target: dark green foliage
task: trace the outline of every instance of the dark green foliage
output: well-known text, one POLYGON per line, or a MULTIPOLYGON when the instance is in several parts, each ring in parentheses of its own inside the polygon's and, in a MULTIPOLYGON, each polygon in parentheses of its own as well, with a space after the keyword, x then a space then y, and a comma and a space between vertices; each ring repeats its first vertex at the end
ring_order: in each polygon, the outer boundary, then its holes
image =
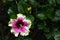
POLYGON ((0 40, 60 40, 60 0, 2 0, 2 2, 0 4, 1 4, 0 7, 0 12, 1 10, 0 15, 0 40), (12 28, 8 27, 8 23, 10 19, 10 18, 14 19, 18 16, 15 16, 19 13, 23 13, 22 14, 26 15, 27 19, 30 19, 32 21, 32 25, 30 30, 30 34, 28 36, 24 37, 20 36, 20 34, 17 38, 12 34, 10 33, 10 29, 12 28), (29 12, 28 9, 30 6, 31 8, 31 9, 29 12))

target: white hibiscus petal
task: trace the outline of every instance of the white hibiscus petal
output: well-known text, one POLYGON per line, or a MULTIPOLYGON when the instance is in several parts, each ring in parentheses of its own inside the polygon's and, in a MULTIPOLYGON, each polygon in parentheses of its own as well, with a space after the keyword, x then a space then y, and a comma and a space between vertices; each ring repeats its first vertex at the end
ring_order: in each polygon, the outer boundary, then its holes
POLYGON ((10 19, 10 22, 9 20, 8 26, 12 27, 12 22, 17 19, 10 19))
POLYGON ((20 35, 25 36, 29 35, 30 29, 29 31, 28 27, 24 27, 26 28, 26 32, 20 32, 20 35))
POLYGON ((28 30, 29 32, 29 28, 27 27, 25 27, 27 32, 28 30))
POLYGON ((8 26, 12 26, 11 22, 14 20, 12 19, 11 18, 8 24, 8 26))
POLYGON ((12 26, 12 24, 8 24, 8 26, 12 26))
POLYGON ((11 33, 14 32, 13 28, 12 30, 11 28, 11 33))
POLYGON ((25 36, 29 35, 29 31, 25 32, 21 32, 20 35, 25 36))
POLYGON ((10 22, 11 22, 16 19, 10 19, 9 23, 10 22))
POLYGON ((19 33, 15 33, 14 35, 16 36, 14 37, 18 37, 19 33))
POLYGON ((17 18, 22 17, 23 18, 27 17, 26 16, 20 13, 18 15, 17 13, 17 18))
POLYGON ((13 33, 15 37, 18 37, 19 33, 18 31, 18 33, 14 32, 14 29, 12 27, 11 32, 12 33, 13 33))
POLYGON ((32 23, 30 22, 32 21, 28 20, 24 19, 23 21, 24 23, 24 21, 28 23, 28 27, 30 28, 32 23))

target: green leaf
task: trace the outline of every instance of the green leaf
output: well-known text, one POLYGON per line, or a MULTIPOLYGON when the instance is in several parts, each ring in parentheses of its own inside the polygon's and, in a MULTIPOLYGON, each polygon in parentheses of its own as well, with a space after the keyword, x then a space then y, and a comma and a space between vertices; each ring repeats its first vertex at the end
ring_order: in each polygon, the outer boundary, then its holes
POLYGON ((55 5, 56 3, 56 1, 54 0, 49 0, 49 4, 51 5, 55 5))
POLYGON ((45 16, 51 19, 53 19, 55 15, 54 14, 54 8, 49 6, 50 7, 46 7, 43 13, 45 14, 45 16))
POLYGON ((56 21, 60 20, 60 10, 56 10, 55 17, 51 20, 56 21))
POLYGON ((10 1, 14 1, 12 0, 7 0, 10 1))
POLYGON ((4 4, 5 2, 6 4, 7 0, 2 0, 4 4))
POLYGON ((56 0, 58 4, 60 4, 60 0, 56 0))
POLYGON ((33 40, 30 38, 26 38, 23 40, 33 40))
POLYGON ((34 17, 31 15, 27 16, 27 19, 29 19, 33 22, 34 21, 34 17))
POLYGON ((46 26, 46 25, 45 21, 44 23, 40 23, 37 25, 39 30, 43 29, 44 30, 46 26))
POLYGON ((42 30, 44 30, 44 32, 51 32, 48 30, 50 29, 46 27, 42 30))
POLYGON ((21 14, 22 13, 28 14, 27 7, 28 9, 28 4, 26 2, 27 0, 26 1, 20 0, 18 4, 17 3, 18 9, 18 10, 21 14))
POLYGON ((46 17, 43 13, 39 13, 35 16, 38 18, 42 20, 46 19, 46 17))
POLYGON ((17 40, 33 40, 29 37, 25 37, 19 36, 19 37, 15 39, 17 40))
POLYGON ((59 34, 55 34, 54 39, 56 40, 60 40, 60 32, 59 34))
POLYGON ((47 39, 51 38, 52 34, 51 36, 51 33, 46 33, 45 35, 47 39))
POLYGON ((10 18, 15 19, 17 16, 15 12, 10 8, 9 10, 8 8, 8 13, 10 17, 10 18))

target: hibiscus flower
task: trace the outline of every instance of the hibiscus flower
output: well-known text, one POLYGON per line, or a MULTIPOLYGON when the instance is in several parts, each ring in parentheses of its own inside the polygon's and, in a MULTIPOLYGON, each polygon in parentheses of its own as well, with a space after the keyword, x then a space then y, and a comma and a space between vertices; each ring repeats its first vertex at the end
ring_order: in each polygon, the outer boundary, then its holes
POLYGON ((8 22, 8 26, 12 27, 11 28, 11 33, 12 33, 16 36, 14 37, 18 37, 19 34, 23 36, 25 36, 29 35, 30 30, 29 30, 31 26, 31 21, 28 19, 26 19, 26 16, 22 14, 17 14, 17 19, 10 19, 9 24, 8 22))

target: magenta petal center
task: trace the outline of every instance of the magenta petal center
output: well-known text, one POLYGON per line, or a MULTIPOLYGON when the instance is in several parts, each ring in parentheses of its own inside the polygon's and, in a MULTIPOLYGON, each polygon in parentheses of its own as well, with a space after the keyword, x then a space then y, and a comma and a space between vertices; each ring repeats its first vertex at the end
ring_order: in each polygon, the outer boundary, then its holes
POLYGON ((16 22, 15 19, 12 23, 14 27, 17 27, 18 29, 23 26, 27 26, 28 25, 27 21, 25 21, 23 22, 24 19, 22 18, 18 18, 16 22))

